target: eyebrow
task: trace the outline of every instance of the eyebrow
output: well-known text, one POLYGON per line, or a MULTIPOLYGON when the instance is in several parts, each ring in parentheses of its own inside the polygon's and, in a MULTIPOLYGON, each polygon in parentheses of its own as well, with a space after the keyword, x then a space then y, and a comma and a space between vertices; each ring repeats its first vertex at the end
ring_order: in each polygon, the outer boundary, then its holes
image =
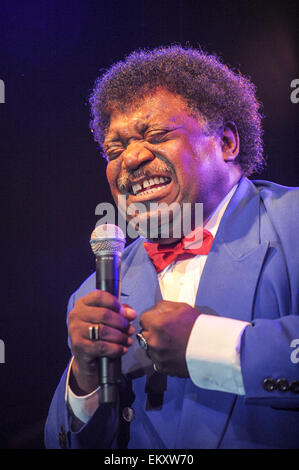
MULTIPOLYGON (((149 124, 150 115, 146 115, 144 119, 140 119, 133 125, 133 129, 139 133, 141 135, 143 135, 149 127, 153 126, 162 125, 157 123, 149 124)), ((121 137, 122 130, 120 129, 121 130, 116 130, 108 131, 106 136, 105 138, 105 142, 110 143, 117 142, 122 140, 122 135, 121 137)))

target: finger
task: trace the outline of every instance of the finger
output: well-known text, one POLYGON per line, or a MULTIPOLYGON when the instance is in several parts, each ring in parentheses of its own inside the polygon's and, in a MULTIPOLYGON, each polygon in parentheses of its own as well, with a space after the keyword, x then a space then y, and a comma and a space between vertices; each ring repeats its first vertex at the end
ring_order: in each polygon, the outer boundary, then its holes
POLYGON ((114 312, 116 311, 105 307, 89 306, 89 305, 78 302, 73 310, 69 314, 69 321, 80 321, 94 323, 99 323, 104 315, 107 315, 107 310, 121 317, 125 317, 119 312, 114 312))
POLYGON ((80 343, 75 345, 73 349, 73 353, 75 357, 79 357, 85 361, 92 361, 95 359, 102 357, 116 358, 120 357, 128 351, 128 348, 125 346, 117 343, 113 343, 104 341, 92 341, 83 339, 80 343))
POLYGON ((84 325, 88 324, 98 324, 102 323, 106 325, 126 332, 129 328, 130 324, 128 320, 121 314, 106 308, 93 307, 89 307, 85 306, 83 311, 74 311, 70 313, 69 322, 70 325, 75 323, 77 327, 81 327, 83 322, 84 325))
POLYGON ((107 342, 103 341, 101 341, 97 343, 98 355, 98 357, 108 357, 112 359, 121 357, 123 355, 128 351, 128 347, 114 343, 107 342))
POLYGON ((122 304, 122 308, 124 309, 124 313, 125 319, 126 317, 129 321, 133 321, 137 316, 137 313, 133 308, 126 304, 122 304))
POLYGON ((150 340, 149 342, 150 335, 144 330, 140 330, 139 334, 137 336, 138 341, 139 345, 144 351, 147 356, 151 359, 152 359, 150 351, 150 340), (141 335, 141 339, 140 337, 141 335), (145 345, 144 343, 145 341, 145 345))
POLYGON ((85 296, 80 299, 82 303, 88 306, 101 307, 105 307, 109 309, 116 311, 114 312, 119 312, 121 308, 121 305, 118 299, 114 296, 108 292, 99 290, 94 291, 89 293, 85 296))
MULTIPOLYGON (((96 341, 104 341, 124 345, 122 346, 127 346, 132 344, 132 340, 133 339, 129 338, 128 334, 121 332, 121 331, 99 323, 98 328, 98 340, 96 341)), ((89 337, 89 329, 87 330, 86 328, 86 332, 83 338, 88 339, 89 337)))
POLYGON ((145 331, 149 330, 153 320, 153 317, 156 313, 154 309, 154 308, 150 310, 149 310, 141 315, 139 324, 140 322, 141 329, 145 330, 145 331))

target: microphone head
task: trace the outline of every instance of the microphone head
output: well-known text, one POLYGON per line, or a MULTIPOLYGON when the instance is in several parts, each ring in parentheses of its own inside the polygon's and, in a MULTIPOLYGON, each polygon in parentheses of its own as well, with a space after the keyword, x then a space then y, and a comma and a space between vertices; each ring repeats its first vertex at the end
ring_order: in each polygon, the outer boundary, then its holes
POLYGON ((111 224, 103 224, 97 226, 91 235, 90 244, 95 256, 106 255, 116 255, 121 256, 125 246, 126 240, 122 230, 118 226, 111 224))

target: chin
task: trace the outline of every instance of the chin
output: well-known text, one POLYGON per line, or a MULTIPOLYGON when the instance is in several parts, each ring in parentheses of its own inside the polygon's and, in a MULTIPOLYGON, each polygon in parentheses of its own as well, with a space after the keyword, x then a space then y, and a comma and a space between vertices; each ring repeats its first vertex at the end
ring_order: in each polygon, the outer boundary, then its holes
POLYGON ((132 238, 137 238, 137 236, 141 236, 149 240, 163 244, 169 244, 181 239, 183 235, 182 231, 183 227, 181 215, 181 210, 176 214, 170 213, 166 211, 162 212, 157 210, 155 211, 152 210, 132 218, 128 222, 128 235, 132 238))

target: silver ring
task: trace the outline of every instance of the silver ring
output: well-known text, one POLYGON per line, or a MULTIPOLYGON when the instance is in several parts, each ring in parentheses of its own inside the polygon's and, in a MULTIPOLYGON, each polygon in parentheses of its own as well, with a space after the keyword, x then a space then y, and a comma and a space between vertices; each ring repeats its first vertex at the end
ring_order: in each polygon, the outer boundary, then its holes
POLYGON ((89 339, 92 341, 98 341, 100 336, 99 335, 99 325, 94 325, 89 327, 89 339))
POLYGON ((143 330, 139 330, 141 331, 137 334, 136 335, 137 339, 139 343, 140 347, 146 351, 148 349, 148 345, 147 341, 143 335, 143 333, 142 335, 143 330))
POLYGON ((158 372, 158 369, 155 363, 153 363, 153 367, 156 372, 158 372))

